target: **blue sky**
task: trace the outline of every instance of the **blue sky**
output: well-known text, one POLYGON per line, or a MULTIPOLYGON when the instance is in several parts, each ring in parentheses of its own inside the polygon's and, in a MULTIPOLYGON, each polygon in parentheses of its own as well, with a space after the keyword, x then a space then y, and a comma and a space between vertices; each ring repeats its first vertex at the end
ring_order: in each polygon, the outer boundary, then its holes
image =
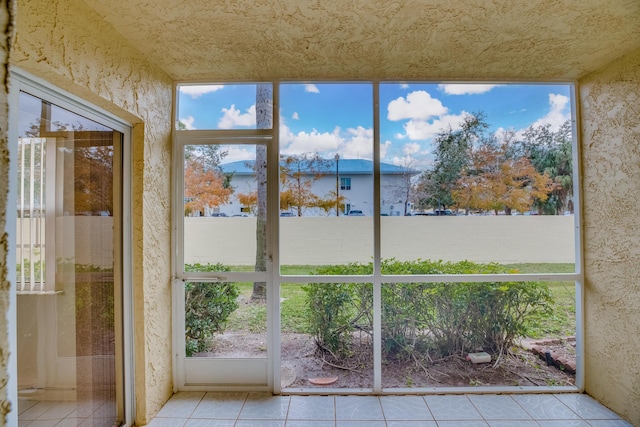
MULTIPOLYGON (((416 167, 427 167, 431 159, 432 139, 440 131, 450 126, 455 129, 467 113, 485 112, 492 131, 499 134, 505 130, 521 132, 531 125, 537 126, 548 123, 555 129, 571 116, 570 84, 422 84, 410 83, 385 83, 380 85, 380 128, 381 158, 383 162, 416 167)), ((305 152, 318 152, 326 158, 332 158, 338 152, 342 158, 373 159, 373 86, 369 83, 290 83, 280 85, 280 145, 282 154, 299 154, 305 152)), ((255 128, 255 85, 212 85, 182 86, 179 95, 179 119, 190 129, 238 129, 255 128)), ((246 150, 235 150, 227 156, 226 161, 242 160, 247 154, 246 150)))

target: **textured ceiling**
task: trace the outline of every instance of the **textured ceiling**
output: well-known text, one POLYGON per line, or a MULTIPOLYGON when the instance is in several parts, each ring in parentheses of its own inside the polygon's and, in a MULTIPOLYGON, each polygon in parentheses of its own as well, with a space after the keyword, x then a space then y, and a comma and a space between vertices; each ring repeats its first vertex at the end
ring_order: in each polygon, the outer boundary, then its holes
POLYGON ((151 60, 176 80, 240 80, 279 79, 288 80, 340 79, 546 80, 575 79, 600 68, 621 55, 640 47, 640 0, 287 0, 83 0, 151 60))

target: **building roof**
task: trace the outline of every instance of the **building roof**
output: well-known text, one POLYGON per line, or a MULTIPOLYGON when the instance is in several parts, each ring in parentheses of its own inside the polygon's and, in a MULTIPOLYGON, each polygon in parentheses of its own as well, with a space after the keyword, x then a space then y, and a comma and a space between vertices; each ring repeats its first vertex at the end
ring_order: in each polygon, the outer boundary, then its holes
MULTIPOLYGON (((338 165, 337 164, 340 175, 373 175, 373 162, 369 160, 357 159, 340 159, 338 165)), ((219 165, 224 173, 232 173, 235 175, 252 175, 254 172, 254 160, 238 161, 219 165)), ((384 175, 402 175, 408 173, 412 175, 419 174, 418 170, 397 166, 385 163, 380 163, 380 172, 384 175)), ((335 175, 336 169, 336 164, 334 160, 329 160, 318 172, 335 175)))

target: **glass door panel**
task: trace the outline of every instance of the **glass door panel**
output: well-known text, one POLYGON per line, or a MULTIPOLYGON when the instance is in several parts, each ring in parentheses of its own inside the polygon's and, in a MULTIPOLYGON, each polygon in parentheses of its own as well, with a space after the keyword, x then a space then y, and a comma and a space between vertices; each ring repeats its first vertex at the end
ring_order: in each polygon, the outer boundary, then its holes
POLYGON ((266 272, 266 265, 261 259, 256 262, 257 240, 257 227, 267 219, 264 213, 260 218, 257 189, 266 185, 266 176, 257 177, 256 172, 265 168, 266 160, 260 151, 265 147, 253 145, 203 144, 201 145, 184 145, 183 227, 184 273, 231 272, 266 272))
POLYGON ((266 198, 258 192, 266 188, 266 146, 261 144, 243 144, 205 143, 183 145, 183 213, 182 230, 184 253, 183 258, 185 362, 184 379, 186 385, 214 384, 241 385, 251 384, 266 385, 268 380, 266 363, 268 354, 267 319, 266 198))
POLYGON ((28 94, 20 93, 20 134, 18 144, 18 240, 17 283, 19 420, 29 422, 38 411, 55 413, 59 422, 70 416, 98 426, 112 426, 125 418, 118 401, 122 397, 122 372, 117 372, 116 365, 122 355, 117 349, 122 347, 120 308, 122 301, 121 258, 121 165, 123 134, 28 94))

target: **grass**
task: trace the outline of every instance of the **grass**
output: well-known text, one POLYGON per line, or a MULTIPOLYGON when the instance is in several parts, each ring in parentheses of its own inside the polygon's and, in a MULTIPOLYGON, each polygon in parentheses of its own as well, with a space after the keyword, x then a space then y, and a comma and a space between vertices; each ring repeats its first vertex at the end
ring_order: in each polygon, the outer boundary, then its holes
MULTIPOLYGON (((550 290, 553 298, 552 310, 552 314, 548 316, 536 316, 530 319, 529 330, 529 335, 531 338, 554 337, 562 337, 571 336, 576 334, 576 319, 575 288, 574 282, 562 281, 551 281, 546 283, 550 290)), ((551 273, 571 273, 575 271, 575 265, 568 263, 529 263, 527 264, 517 264, 505 265, 511 269, 517 269, 521 273, 538 273, 542 274, 551 273)))
MULTIPOLYGON (((551 291, 553 302, 550 315, 545 316, 539 315, 530 319, 528 335, 532 338, 553 337, 561 337, 575 335, 575 287, 573 282, 562 281, 545 282, 551 291)), ((308 324, 305 312, 306 308, 306 294, 303 289, 304 284, 284 283, 281 286, 281 332, 289 332, 306 333, 308 329, 308 324)), ((227 330, 247 330, 252 333, 265 332, 267 324, 266 309, 265 304, 251 304, 242 302, 239 307, 229 318, 227 324, 227 330)), ((573 264, 529 263, 504 265, 510 269, 515 269, 522 273, 571 273, 575 268, 573 264)), ((282 266, 281 273, 284 275, 310 275, 323 266, 301 265, 282 266)), ((252 283, 244 282, 238 284, 242 301, 249 301, 252 291, 252 283)), ((233 271, 238 271, 234 266, 233 271)))
MULTIPOLYGON (((306 294, 300 284, 281 284, 281 332, 289 332, 306 333, 308 329, 307 317, 305 313, 306 299, 306 294)), ((247 330, 253 333, 265 332, 267 323, 266 308, 266 304, 259 304, 245 303, 250 300, 252 289, 252 283, 244 282, 238 284, 242 301, 239 308, 235 312, 231 314, 227 322, 227 330, 247 330)))
POLYGON ((575 287, 574 282, 546 282, 552 294, 553 301, 550 315, 544 316, 540 315, 530 318, 528 334, 531 338, 554 337, 561 337, 572 336, 576 334, 575 287))

